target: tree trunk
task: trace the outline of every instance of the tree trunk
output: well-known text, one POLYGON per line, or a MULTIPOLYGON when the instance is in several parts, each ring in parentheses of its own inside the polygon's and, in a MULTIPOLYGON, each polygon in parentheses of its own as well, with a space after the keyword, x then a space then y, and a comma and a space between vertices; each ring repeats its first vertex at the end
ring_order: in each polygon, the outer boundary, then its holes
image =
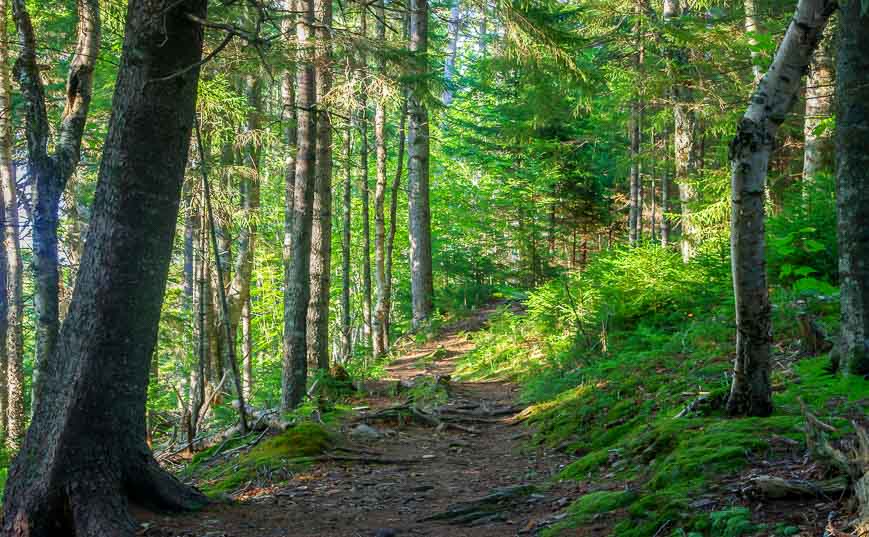
MULTIPOLYGON (((10 450, 16 450, 24 430, 24 422, 21 320, 23 307, 20 246, 18 233, 19 229, 15 174, 15 168, 12 154, 14 143, 11 100, 12 96, 11 79, 9 67, 9 48, 7 28, 5 24, 0 27, 0 200, 5 204, 0 210, 0 222, 4 222, 4 241, 0 248, 0 263, 6 258, 6 266, 0 265, 1 281, 5 276, 5 289, 0 288, 0 313, 5 313, 5 319, 0 319, 0 336, 6 331, 5 343, 0 349, 0 426, 10 450)), ((8 0, 0 0, 0 15, 5 22, 8 18, 8 0)))
MULTIPOLYGON (((368 136, 368 110, 367 95, 363 89, 358 117, 360 133, 360 182, 363 253, 363 327, 368 346, 373 349, 373 330, 371 254, 369 183, 369 170, 368 155, 369 151, 368 136)), ((362 51, 359 61, 362 79, 366 79, 367 67, 367 55, 362 51)), ((367 37, 367 20, 366 13, 363 9, 360 20, 360 34, 367 37)))
POLYGON ((332 23, 332 0, 316 0, 317 26, 316 95, 317 100, 315 189, 313 199, 312 244, 310 274, 311 286, 307 333, 308 363, 316 364, 319 369, 329 370, 328 332, 331 266, 332 216, 332 127, 331 116, 324 103, 331 88, 332 53, 329 34, 332 23))
POLYGON ((455 74, 459 35, 461 27, 460 0, 452 0, 447 32, 448 36, 447 50, 444 62, 444 80, 445 88, 442 94, 442 101, 444 105, 449 106, 453 100, 453 79, 455 74))
POLYGON ((869 375, 869 236, 866 231, 869 220, 869 154, 866 149, 869 138, 866 128, 869 117, 869 66, 865 52, 869 46, 869 15, 861 14, 861 2, 842 3, 836 69, 837 119, 837 133, 836 137, 838 161, 837 178, 837 199, 840 283, 841 287, 841 335, 839 345, 840 363, 846 374, 869 375))
MULTIPOLYGON (((409 228, 412 307, 412 324, 414 328, 419 328, 430 319, 433 309, 433 286, 432 263, 431 222, 429 196, 429 123, 428 113, 418 88, 414 88, 409 94, 408 164, 409 228)), ((410 48, 415 84, 420 85, 427 71, 428 25, 428 0, 410 0, 410 48)))
POLYGON ((145 443, 145 409, 149 373, 170 260, 194 112, 199 69, 185 69, 201 60, 203 29, 188 16, 205 17, 205 1, 134 0, 129 3, 124 46, 85 251, 69 313, 59 335, 54 355, 47 357, 54 364, 42 377, 45 388, 22 448, 11 467, 6 489, 1 535, 10 537, 134 535, 137 526, 127 512, 127 499, 161 508, 190 509, 206 502, 205 496, 183 485, 159 467, 145 443))
POLYGON ((45 357, 53 355, 60 325, 59 314, 58 214, 60 198, 67 182, 77 167, 80 157, 82 138, 92 93, 94 67, 99 54, 100 38, 100 14, 98 0, 77 0, 78 22, 76 50, 71 62, 66 87, 66 101, 57 137, 54 142, 55 154, 48 153, 50 130, 45 94, 37 58, 37 44, 30 16, 24 0, 11 0, 14 20, 18 35, 20 53, 15 65, 15 72, 25 103, 28 161, 27 166, 33 186, 32 262, 35 279, 34 305, 36 312, 36 364, 34 376, 33 400, 37 401, 40 395, 41 383, 38 378, 55 366, 46 362, 45 357))
POLYGON ((772 411, 770 373, 771 317, 765 261, 765 217, 764 210, 766 175, 777 131, 796 101, 802 77, 805 73, 813 52, 820 40, 828 20, 837 5, 829 0, 801 0, 771 67, 759 84, 741 121, 730 149, 732 172, 731 252, 737 328, 737 342, 733 381, 727 405, 728 412, 733 415, 768 416, 772 411))
MULTIPOLYGON (((660 225, 661 241, 661 246, 665 248, 669 246, 670 242, 671 224, 669 213, 670 211, 670 187, 671 183, 670 178, 670 173, 669 158, 666 158, 664 168, 661 175, 661 221, 660 225)), ((669 133, 664 133, 664 155, 670 155, 669 148, 669 133)))
MULTIPOLYGON (((386 323, 387 310, 385 293, 386 289, 385 257, 386 253, 385 237, 386 233, 385 220, 385 197, 387 182, 386 116, 385 105, 385 95, 379 95, 375 102, 375 118, 374 125, 376 156, 375 219, 375 268, 376 302, 373 318, 373 330, 372 334, 373 346, 373 355, 378 358, 385 353, 387 348, 386 323)), ((386 37, 385 14, 384 0, 377 0, 375 7, 376 28, 375 37, 378 42, 385 42, 386 37)), ((381 56, 378 60, 378 69, 380 76, 385 76, 385 61, 381 56)))
MULTIPOLYGON (((689 182, 695 170, 695 142, 696 120, 694 112, 690 107, 692 91, 682 83, 677 81, 673 89, 674 103, 674 114, 675 178, 677 182, 681 207, 681 251, 685 263, 693 257, 695 249, 695 229, 690 217, 691 206, 696 200, 696 190, 689 182)), ((663 19, 670 24, 675 23, 677 18, 681 16, 680 0, 664 0, 663 19)), ((672 53, 677 70, 687 62, 685 50, 677 50, 672 53)), ((682 75, 677 72, 676 78, 682 75)))
MULTIPOLYGON (((759 30, 757 15, 757 0, 744 0, 745 18, 745 30, 749 35, 748 41, 750 46, 757 46, 757 41, 752 34, 757 34, 759 30)), ((764 72, 762 68, 759 64, 759 52, 753 49, 750 54, 752 65, 752 70, 755 86, 763 76, 764 72)))
POLYGON ((385 349, 389 347, 390 320, 392 309, 393 257, 396 228, 397 204, 404 164, 407 109, 407 98, 402 100, 400 113, 398 139, 397 165, 391 188, 389 229, 386 239, 384 290, 384 297, 385 311, 384 318, 385 324, 384 333, 385 349))
MULTIPOLYGON (((630 105, 629 133, 630 145, 629 207, 629 244, 636 247, 641 237, 642 203, 640 157, 642 110, 642 104, 640 95, 636 95, 630 105)), ((637 52, 634 56, 634 68, 641 72, 643 60, 642 45, 642 27, 640 23, 640 12, 638 7, 636 13, 637 21, 635 25, 635 37, 637 52)))
POLYGON ((297 72, 298 145, 293 193, 292 228, 290 234, 291 254, 285 279, 282 381, 282 395, 281 408, 285 411, 293 409, 301 403, 306 392, 307 372, 307 313, 310 296, 310 270, 313 196, 315 185, 315 84, 315 76, 311 50, 314 24, 314 0, 299 0, 297 7, 299 13, 296 28, 297 38, 303 61, 297 72))
POLYGON ((352 355, 352 347, 350 309, 351 305, 350 300, 351 231, 352 201, 351 187, 352 183, 352 125, 348 124, 345 135, 345 172, 343 184, 342 243, 342 280, 341 313, 342 356, 345 363, 352 355))
POLYGON ((249 295, 243 306, 241 314, 242 348, 242 391, 245 401, 249 402, 253 386, 253 347, 251 327, 251 299, 249 295))
POLYGON ((803 174, 803 188, 804 198, 808 198, 821 170, 830 168, 833 160, 833 128, 826 129, 822 132, 816 132, 821 122, 831 117, 835 90, 835 82, 832 47, 834 25, 831 23, 826 30, 823 38, 813 56, 806 81, 805 97, 806 101, 804 130, 805 140, 803 174))

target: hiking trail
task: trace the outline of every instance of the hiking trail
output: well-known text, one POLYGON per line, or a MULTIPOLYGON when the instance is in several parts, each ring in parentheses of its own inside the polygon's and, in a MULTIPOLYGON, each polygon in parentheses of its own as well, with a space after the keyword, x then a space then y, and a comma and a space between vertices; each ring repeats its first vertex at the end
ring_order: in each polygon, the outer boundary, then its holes
MULTIPOLYGON (((537 534, 538 530, 564 517, 563 511, 579 493, 577 482, 553 483, 551 478, 573 458, 550 448, 530 445, 531 430, 512 419, 523 409, 518 404, 518 386, 502 381, 468 382, 448 381, 449 400, 438 409, 461 417, 457 428, 444 424, 436 428, 416 420, 407 423, 364 420, 365 416, 400 405, 400 396, 370 395, 353 401, 356 408, 368 407, 342 422, 339 434, 365 449, 346 458, 365 459, 359 452, 383 463, 373 464, 350 460, 326 460, 318 462, 278 485, 239 491, 230 502, 215 502, 199 512, 176 515, 139 513, 143 535, 155 537, 381 537, 425 536, 484 537, 537 534)), ((483 307, 471 317, 444 328, 432 341, 412 347, 389 366, 383 384, 410 383, 417 377, 444 378, 452 373, 458 360, 475 347, 466 334, 483 329, 503 302, 483 307)), ((594 535, 594 528, 586 527, 577 535, 594 535)))

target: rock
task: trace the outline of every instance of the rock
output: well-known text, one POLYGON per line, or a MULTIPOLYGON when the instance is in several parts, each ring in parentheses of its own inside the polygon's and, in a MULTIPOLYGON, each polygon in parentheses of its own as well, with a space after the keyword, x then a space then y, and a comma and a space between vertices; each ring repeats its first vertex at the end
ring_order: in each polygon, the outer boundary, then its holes
POLYGON ((350 431, 350 436, 357 439, 366 440, 375 440, 380 438, 383 436, 381 432, 374 428, 366 424, 359 424, 350 431))

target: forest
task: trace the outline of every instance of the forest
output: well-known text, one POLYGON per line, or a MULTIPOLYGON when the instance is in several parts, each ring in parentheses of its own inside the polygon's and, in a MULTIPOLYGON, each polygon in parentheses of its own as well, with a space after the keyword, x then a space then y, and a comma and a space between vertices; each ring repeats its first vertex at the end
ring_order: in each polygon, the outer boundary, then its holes
POLYGON ((262 537, 549 536, 700 537, 869 535, 869 0, 0 0, 0 537, 262 537))

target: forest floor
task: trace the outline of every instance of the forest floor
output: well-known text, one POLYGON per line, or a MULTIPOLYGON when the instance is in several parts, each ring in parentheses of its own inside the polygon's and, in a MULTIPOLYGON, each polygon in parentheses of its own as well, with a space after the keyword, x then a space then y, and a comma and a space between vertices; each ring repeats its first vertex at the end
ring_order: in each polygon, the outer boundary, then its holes
MULTIPOLYGON (((578 482, 555 482, 551 478, 573 458, 543 446, 528 447, 531 430, 513 419, 523 409, 517 405, 518 387, 506 382, 452 382, 447 382, 448 399, 438 407, 438 413, 455 410, 460 419, 453 425, 434 427, 416 420, 377 421, 365 419, 405 401, 375 386, 366 393, 381 393, 353 398, 354 412, 342 418, 336 429, 342 441, 354 446, 346 460, 326 459, 282 475, 286 478, 273 483, 251 483, 232 494, 232 501, 213 503, 202 511, 181 515, 137 514, 142 523, 142 535, 162 537, 298 537, 481 536, 534 535, 541 528, 563 518, 565 509, 580 492, 578 482), (454 521, 427 520, 453 508, 454 521), (493 494, 497 496, 476 505, 472 502, 493 494)), ((375 383, 384 387, 421 378, 443 379, 453 372, 457 361, 474 347, 467 334, 484 328, 490 316, 504 303, 483 307, 471 317, 444 328, 436 337, 424 344, 412 346, 387 368, 387 377, 375 383)), ((575 535, 606 534, 588 526, 575 535)))

